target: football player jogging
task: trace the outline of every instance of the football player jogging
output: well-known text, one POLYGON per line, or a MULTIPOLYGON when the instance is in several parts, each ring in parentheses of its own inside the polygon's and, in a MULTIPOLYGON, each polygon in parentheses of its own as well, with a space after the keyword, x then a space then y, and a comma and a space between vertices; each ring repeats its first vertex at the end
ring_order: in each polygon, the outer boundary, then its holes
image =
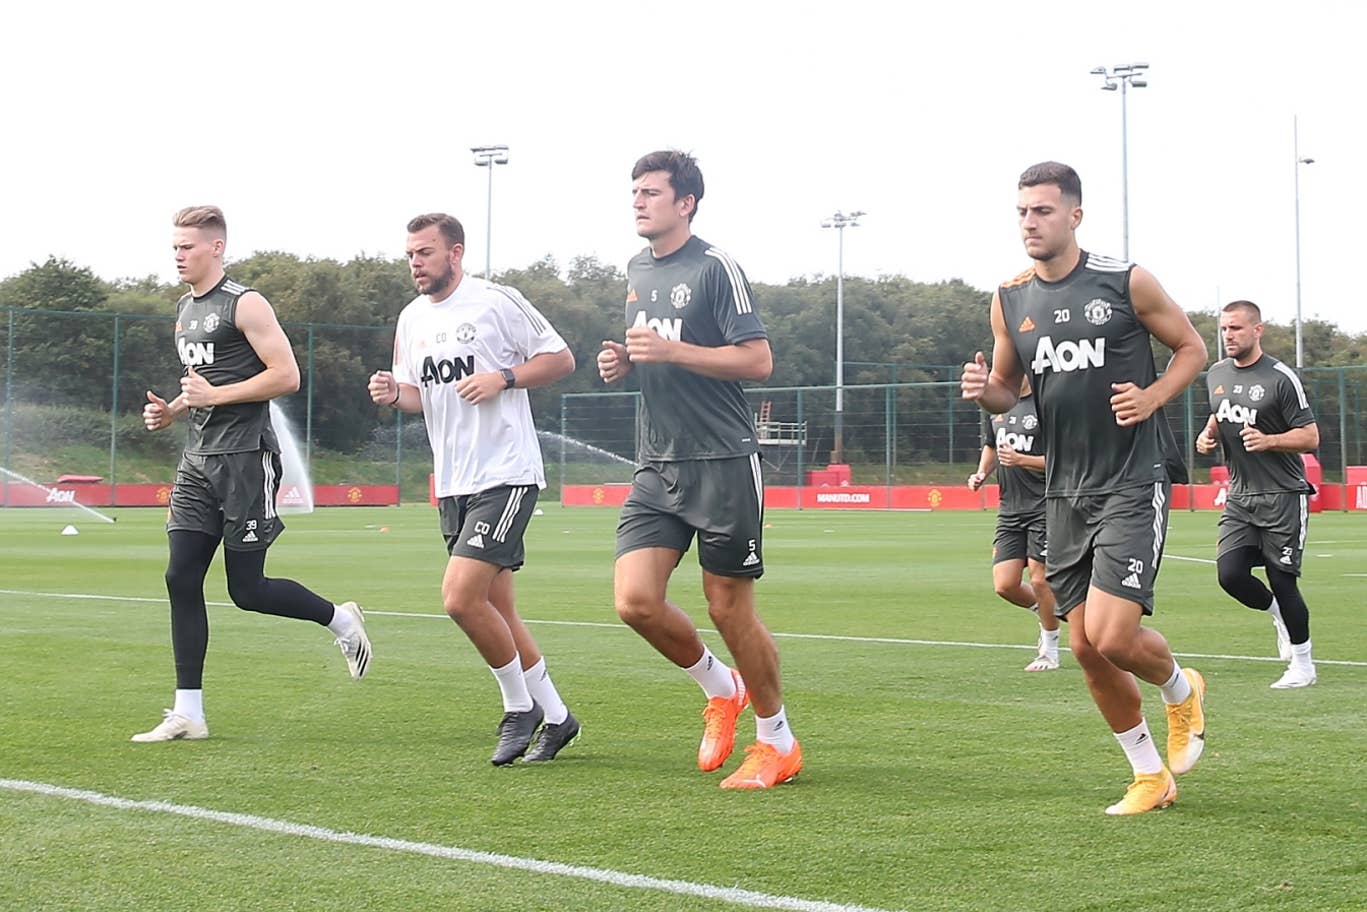
POLYGON ((766 380, 772 371, 771 351, 745 275, 732 257, 692 234, 691 223, 704 192, 703 176, 692 156, 676 151, 656 151, 639 159, 632 170, 636 232, 649 243, 628 265, 625 343, 605 340, 597 360, 601 379, 610 384, 635 374, 642 397, 639 463, 617 527, 614 590, 618 616, 700 685, 707 698, 697 764, 704 771, 718 770, 732 753, 738 714, 753 703, 758 737, 737 769, 720 784, 725 789, 766 789, 791 779, 802 769, 802 752, 786 721, 776 643, 756 612, 753 585, 763 572, 762 545, 763 486, 753 417, 740 382, 766 380), (667 599, 667 582, 696 536, 709 614, 736 664, 734 671, 707 649, 689 615, 667 599))
POLYGON ((1205 744, 1204 681, 1197 671, 1180 668, 1163 636, 1140 623, 1153 609, 1153 593, 1167 522, 1170 490, 1156 411, 1190 384, 1205 364, 1205 346, 1189 320, 1146 269, 1080 250, 1074 235, 1082 219, 1080 179, 1071 167, 1048 161, 1027 170, 1019 179, 1018 220, 1026 251, 1035 265, 998 289, 990 307, 995 349, 990 370, 982 353, 964 367, 961 393, 992 413, 1007 413, 1016 403, 1023 373, 1029 372, 1045 437, 1048 576, 1060 616, 1069 621, 1069 644, 1098 707, 1132 765, 1134 780, 1121 800, 1105 809, 1111 815, 1137 814, 1173 803, 1177 793, 1174 776, 1192 769, 1205 744), (1157 752, 1144 717, 1136 678, 1158 686, 1168 712, 1167 766, 1157 752), (1174 352, 1166 373, 1158 378, 1150 349, 1151 334, 1174 352))
POLYGON ((1250 301, 1234 301, 1223 308, 1219 324, 1227 358, 1212 365, 1207 377, 1211 415, 1196 443, 1197 451, 1206 455, 1221 446, 1230 472, 1230 487, 1218 528, 1217 569, 1220 587, 1248 608, 1270 613, 1276 632, 1279 655, 1290 667, 1271 687, 1278 690, 1305 687, 1316 683, 1316 670, 1312 661, 1308 609, 1298 586, 1307 529, 1309 496, 1312 492, 1300 454, 1318 448, 1319 432, 1300 379, 1292 369, 1262 350, 1263 327, 1260 308, 1250 301), (1271 589, 1251 574, 1252 567, 1262 564, 1271 589))
POLYGON ((281 471, 280 449, 269 415, 270 399, 297 391, 301 378, 291 345, 270 304, 261 294, 226 277, 223 264, 226 236, 226 218, 217 206, 183 208, 174 218, 173 246, 179 278, 191 287, 176 305, 175 341, 184 372, 180 394, 168 401, 147 390, 143 418, 147 431, 162 431, 188 412, 187 440, 176 474, 167 523, 170 556, 165 576, 170 603, 172 647, 177 680, 173 706, 154 729, 131 736, 134 742, 207 739, 202 683, 208 639, 208 624, 203 585, 212 557, 222 542, 229 597, 240 609, 309 621, 328 628, 345 657, 352 679, 365 677, 373 657, 361 610, 353 601, 335 605, 292 580, 264 577, 267 550, 285 527, 275 511, 281 471))
POLYGON ((990 473, 999 466, 1000 503, 992 554, 994 590, 999 597, 1038 615, 1037 657, 1024 667, 1029 673, 1059 669, 1059 626, 1053 595, 1046 580, 1045 464, 1042 433, 1028 377, 1023 382, 1019 401, 1008 413, 983 416, 984 445, 977 470, 967 478, 970 491, 979 491, 990 473), (1022 581, 1022 573, 1028 568, 1029 582, 1022 581))
POLYGON ((524 563, 524 534, 546 476, 526 390, 551 384, 574 371, 574 356, 552 324, 515 289, 463 273, 464 231, 458 219, 440 212, 416 217, 409 222, 406 254, 418 296, 402 310, 397 323, 392 370, 373 373, 367 386, 374 402, 424 416, 432 446, 440 525, 449 556, 440 591, 446 614, 458 625, 488 665, 500 689, 504 710, 491 763, 502 767, 521 757, 528 762, 550 761, 578 736, 581 727, 555 688, 541 652, 515 607, 513 575, 524 563))

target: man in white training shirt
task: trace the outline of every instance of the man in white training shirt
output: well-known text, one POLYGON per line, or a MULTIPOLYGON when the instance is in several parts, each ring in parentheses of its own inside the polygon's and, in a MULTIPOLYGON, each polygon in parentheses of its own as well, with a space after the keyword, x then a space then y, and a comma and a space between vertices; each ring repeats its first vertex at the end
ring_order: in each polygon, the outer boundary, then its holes
POLYGON ((517 290, 463 274, 464 230, 457 218, 436 212, 409 221, 406 253, 418 295, 398 318, 392 371, 377 371, 367 384, 373 402, 424 415, 432 448, 441 527, 450 557, 441 586, 444 607, 488 664, 501 690, 504 710, 492 763, 505 766, 520 757, 529 762, 551 760, 578 736, 580 724, 568 710, 552 682, 539 649, 515 608, 512 574, 524 563, 523 534, 546 479, 526 389, 549 385, 573 372, 576 360, 557 331, 517 290))

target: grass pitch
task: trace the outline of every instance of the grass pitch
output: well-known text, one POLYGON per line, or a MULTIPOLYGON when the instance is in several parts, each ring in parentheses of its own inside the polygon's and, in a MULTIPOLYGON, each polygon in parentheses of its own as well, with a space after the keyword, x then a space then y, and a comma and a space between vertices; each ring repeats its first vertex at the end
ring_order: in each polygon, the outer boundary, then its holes
MULTIPOLYGON (((0 909, 724 910, 745 907, 816 910, 1364 909, 1362 757, 1367 716, 1367 516, 1314 516, 1303 588, 1311 608, 1320 683, 1303 691, 1276 692, 1271 624, 1218 591, 1214 571, 1215 514, 1174 513, 1154 624, 1208 681, 1209 749, 1169 810, 1116 820, 1101 813, 1129 784, 1128 765, 1093 707, 1070 655, 1059 673, 1023 674, 1035 633, 1032 617, 993 596, 988 561, 994 515, 771 511, 759 607, 782 649, 787 709, 808 761, 797 781, 765 793, 729 793, 716 787, 741 753, 714 775, 694 767, 702 701, 698 688, 616 620, 611 602, 614 511, 550 506, 532 524, 517 593, 562 693, 585 725, 582 739, 548 766, 493 769, 488 762, 500 709, 496 685, 470 645, 441 613, 437 592, 445 557, 431 508, 338 509, 292 518, 266 569, 367 608, 376 657, 370 677, 356 685, 325 631, 308 624, 246 614, 228 605, 218 561, 209 574, 211 637, 206 682, 209 741, 135 746, 127 737, 156 723, 174 688, 163 583, 165 544, 160 510, 121 511, 111 527, 66 510, 0 510, 0 909)), ((670 594, 707 627, 694 552, 683 561, 670 594)), ((1157 691, 1145 686, 1146 712, 1160 742, 1166 729, 1157 691)), ((744 715, 737 742, 753 738, 751 713, 744 715)))

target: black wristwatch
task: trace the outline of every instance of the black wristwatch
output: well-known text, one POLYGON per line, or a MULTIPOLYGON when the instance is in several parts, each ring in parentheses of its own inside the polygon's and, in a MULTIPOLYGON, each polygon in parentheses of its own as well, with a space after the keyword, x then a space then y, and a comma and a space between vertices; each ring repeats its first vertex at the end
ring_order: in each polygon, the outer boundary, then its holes
POLYGON ((500 372, 505 382, 505 389, 511 389, 515 387, 516 379, 514 372, 509 368, 502 368, 500 372))

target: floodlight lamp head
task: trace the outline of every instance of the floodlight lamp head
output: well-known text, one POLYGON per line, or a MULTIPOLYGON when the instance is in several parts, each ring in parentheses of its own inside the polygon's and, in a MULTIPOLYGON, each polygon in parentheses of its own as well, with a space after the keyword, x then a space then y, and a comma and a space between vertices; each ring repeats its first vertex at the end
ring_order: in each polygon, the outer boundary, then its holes
POLYGON ((1118 86, 1116 82, 1108 80, 1101 88, 1102 90, 1107 91, 1113 91, 1117 90, 1118 86))
POLYGON ((482 167, 490 167, 495 164, 507 164, 509 159, 508 146, 504 144, 490 145, 471 147, 471 151, 475 157, 475 165, 482 167))
POLYGON ((1131 86, 1136 87, 1145 87, 1148 85, 1147 80, 1140 78, 1132 78, 1130 81, 1131 86))
POLYGON ((1107 71, 1104 66, 1099 66, 1094 68, 1090 72, 1090 74, 1094 75, 1107 76, 1107 71))

